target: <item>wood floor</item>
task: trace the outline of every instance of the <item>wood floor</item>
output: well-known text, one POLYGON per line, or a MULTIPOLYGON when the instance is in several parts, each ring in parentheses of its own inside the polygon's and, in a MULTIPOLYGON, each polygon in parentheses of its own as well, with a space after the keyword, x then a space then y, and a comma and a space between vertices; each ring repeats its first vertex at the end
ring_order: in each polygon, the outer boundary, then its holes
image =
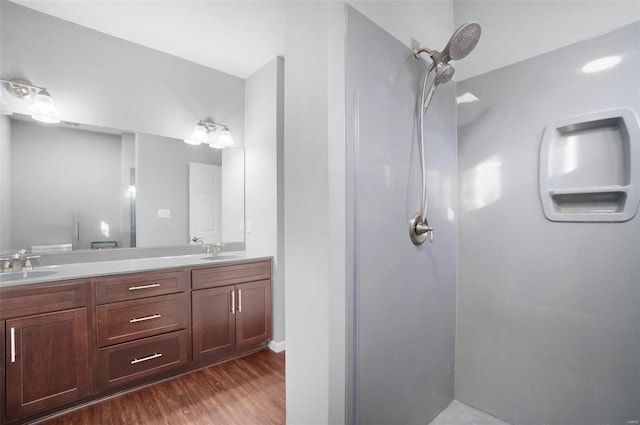
POLYGON ((242 358, 198 371, 96 404, 43 423, 47 425, 85 425, 89 424, 102 425, 229 425, 233 424, 246 425, 285 424, 285 352, 276 354, 267 349, 242 358))

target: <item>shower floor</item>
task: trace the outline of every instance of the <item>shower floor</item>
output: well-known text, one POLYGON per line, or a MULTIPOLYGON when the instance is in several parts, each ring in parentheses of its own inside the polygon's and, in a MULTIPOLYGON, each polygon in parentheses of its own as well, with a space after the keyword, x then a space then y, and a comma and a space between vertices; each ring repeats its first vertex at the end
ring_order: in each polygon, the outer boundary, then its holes
POLYGON ((510 425, 490 415, 467 405, 456 400, 453 400, 450 405, 441 412, 429 425, 510 425))

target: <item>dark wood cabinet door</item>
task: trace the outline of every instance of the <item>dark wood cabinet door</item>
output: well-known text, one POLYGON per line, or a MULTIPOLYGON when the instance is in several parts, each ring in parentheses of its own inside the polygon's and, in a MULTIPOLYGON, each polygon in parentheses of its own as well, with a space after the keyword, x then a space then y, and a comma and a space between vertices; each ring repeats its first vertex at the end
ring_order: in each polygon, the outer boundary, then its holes
POLYGON ((271 321, 271 285, 270 280, 259 281, 236 285, 237 301, 236 328, 236 348, 239 350, 263 343, 272 337, 271 321))
POLYGON ((236 326, 235 319, 236 315, 234 286, 221 287, 192 291, 192 324, 193 356, 195 363, 206 364, 230 356, 235 351, 236 337, 236 326))
POLYGON ((29 416, 79 399, 88 394, 89 386, 87 323, 87 308, 75 309, 9 320, 6 321, 5 345, 6 373, 6 418, 11 419, 29 416))

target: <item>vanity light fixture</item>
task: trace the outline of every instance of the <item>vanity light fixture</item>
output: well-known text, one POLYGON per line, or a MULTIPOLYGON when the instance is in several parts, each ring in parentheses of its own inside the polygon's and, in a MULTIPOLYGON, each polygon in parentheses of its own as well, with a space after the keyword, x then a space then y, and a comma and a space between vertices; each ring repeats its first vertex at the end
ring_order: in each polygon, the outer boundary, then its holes
POLYGON ((34 97, 33 103, 31 107, 32 118, 35 120, 48 123, 60 123, 59 113, 51 96, 45 87, 36 86, 26 79, 15 78, 10 80, 0 80, 4 85, 7 92, 20 99, 27 99, 34 97))
POLYGON ((234 144, 231 133, 226 125, 217 124, 211 120, 201 120, 196 125, 190 138, 188 139, 184 139, 184 142, 193 145, 199 145, 202 143, 208 143, 212 148, 221 149, 231 146, 234 144), (217 130, 222 129, 219 136, 216 141, 214 137, 217 130))

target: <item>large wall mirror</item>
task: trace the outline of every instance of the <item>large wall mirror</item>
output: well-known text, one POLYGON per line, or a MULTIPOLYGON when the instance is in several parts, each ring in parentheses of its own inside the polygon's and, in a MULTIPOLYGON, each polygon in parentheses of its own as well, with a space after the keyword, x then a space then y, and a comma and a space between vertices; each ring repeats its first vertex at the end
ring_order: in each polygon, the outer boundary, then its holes
POLYGON ((8 2, 1 2, 0 79, 22 78, 47 86, 60 112, 60 124, 45 124, 31 119, 30 101, 13 96, 2 84, 2 113, 0 120, 0 254, 11 254, 22 248, 38 253, 80 250, 188 245, 194 236, 203 236, 208 244, 220 242, 241 250, 245 242, 244 225, 244 80, 240 78, 135 44, 8 2), (234 146, 216 150, 205 143, 197 146, 184 143, 200 120, 215 119, 233 132, 234 146), (213 177, 211 184, 202 181, 203 172, 213 177), (190 190, 190 179, 199 182, 196 190, 190 190))
POLYGON ((190 243, 194 226, 208 228, 207 242, 244 242, 244 151, 240 148, 213 149, 206 145, 194 146, 177 139, 66 122, 54 125, 40 123, 23 114, 14 114, 9 117, 2 117, 3 134, 9 136, 9 144, 4 150, 3 169, 11 175, 11 185, 2 189, 4 201, 8 203, 8 222, 2 237, 2 252, 9 253, 25 248, 35 253, 79 250, 182 245, 190 243), (211 201, 203 207, 202 195, 193 190, 190 172, 195 166, 215 168, 217 177, 207 194, 211 201), (205 223, 190 223, 190 209, 204 208, 206 213, 194 216, 212 215, 205 223))

